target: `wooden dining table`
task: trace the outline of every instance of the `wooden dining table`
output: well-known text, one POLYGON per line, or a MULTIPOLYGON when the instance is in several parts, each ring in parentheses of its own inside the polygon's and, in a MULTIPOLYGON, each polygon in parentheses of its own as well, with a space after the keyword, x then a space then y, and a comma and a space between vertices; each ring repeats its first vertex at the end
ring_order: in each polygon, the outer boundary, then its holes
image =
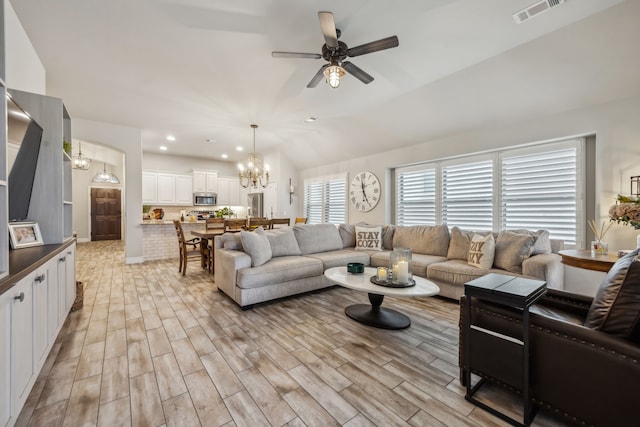
POLYGON ((213 267, 213 254, 210 256, 208 256, 209 252, 209 241, 212 240, 216 236, 224 234, 225 231, 222 227, 217 229, 201 230, 194 230, 190 233, 195 236, 200 238, 201 264, 202 268, 208 268, 211 273, 213 273, 213 268, 210 268, 208 262, 209 258, 211 258, 210 262, 213 267))

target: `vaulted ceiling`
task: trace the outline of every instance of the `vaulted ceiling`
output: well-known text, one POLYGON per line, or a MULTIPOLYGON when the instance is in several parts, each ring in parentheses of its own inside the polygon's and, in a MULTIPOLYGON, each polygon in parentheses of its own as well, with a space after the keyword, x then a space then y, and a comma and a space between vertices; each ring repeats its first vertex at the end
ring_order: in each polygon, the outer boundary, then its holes
POLYGON ((640 2, 633 0, 572 0, 520 25, 515 23, 511 14, 535 2, 531 0, 362 0, 313 2, 297 0, 246 0, 238 3, 222 0, 14 0, 10 1, 47 71, 47 94, 63 98, 72 117, 142 128, 144 152, 159 152, 159 146, 168 145, 167 155, 187 155, 221 160, 223 152, 234 162, 244 160, 252 142, 251 122, 259 125, 256 136, 258 152, 283 151, 299 169, 331 163, 342 159, 428 141, 440 136, 497 123, 510 122, 640 94, 640 25, 640 2), (331 89, 323 81, 314 90, 305 87, 325 60, 272 58, 271 51, 320 53, 324 41, 316 13, 320 10, 332 11, 342 40, 351 47, 393 35, 399 37, 399 47, 353 58, 352 62, 376 78, 368 86, 348 75, 339 88, 331 89), (165 139, 168 134, 176 135, 174 143, 165 139), (307 117, 317 117, 317 122, 305 123, 307 117), (243 145, 244 154, 235 150, 243 145))

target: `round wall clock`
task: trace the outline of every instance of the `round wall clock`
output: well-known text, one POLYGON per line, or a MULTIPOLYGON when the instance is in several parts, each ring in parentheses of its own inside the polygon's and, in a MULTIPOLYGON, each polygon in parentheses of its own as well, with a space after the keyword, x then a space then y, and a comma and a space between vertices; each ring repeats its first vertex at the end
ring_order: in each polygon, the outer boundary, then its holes
POLYGON ((356 174, 353 178, 350 185, 350 191, 349 195, 351 203, 356 209, 363 212, 367 212, 373 209, 377 204, 381 195, 381 187, 378 179, 372 172, 364 171, 356 174))

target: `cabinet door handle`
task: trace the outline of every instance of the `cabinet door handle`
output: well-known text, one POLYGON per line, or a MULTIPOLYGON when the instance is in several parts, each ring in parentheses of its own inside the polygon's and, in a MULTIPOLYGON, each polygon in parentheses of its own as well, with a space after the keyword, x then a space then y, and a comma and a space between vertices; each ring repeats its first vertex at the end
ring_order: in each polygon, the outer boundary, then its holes
POLYGON ((44 275, 46 274, 41 274, 43 275, 36 276, 35 279, 36 282, 40 283, 44 281, 46 276, 44 275))
POLYGON ((14 296, 14 300, 20 300, 18 301, 23 302, 25 297, 24 292, 22 292, 18 295, 14 296))
POLYGON ((60 257, 58 261, 60 262, 64 262, 66 261, 66 257, 62 257, 61 259, 60 257))

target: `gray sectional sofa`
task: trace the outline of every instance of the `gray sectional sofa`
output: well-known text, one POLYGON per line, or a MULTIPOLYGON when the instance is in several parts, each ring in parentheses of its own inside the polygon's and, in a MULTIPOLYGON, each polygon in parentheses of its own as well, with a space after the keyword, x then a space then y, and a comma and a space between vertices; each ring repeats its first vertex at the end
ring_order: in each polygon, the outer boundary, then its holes
POLYGON ((404 226, 357 224, 318 224, 313 225, 301 224, 292 227, 265 231, 261 229, 252 232, 228 233, 214 238, 215 285, 243 308, 262 302, 332 286, 323 274, 326 269, 354 262, 360 262, 372 267, 387 266, 392 247, 407 247, 412 249, 412 274, 431 280, 440 287, 440 295, 458 300, 464 292, 463 286, 465 282, 492 272, 537 278, 546 281, 549 288, 563 289, 563 271, 560 256, 556 253, 561 247, 560 242, 549 239, 547 231, 534 232, 523 230, 494 233, 478 233, 445 226, 404 226), (483 236, 494 245, 490 268, 480 268, 469 263, 469 252, 473 236, 483 236))

